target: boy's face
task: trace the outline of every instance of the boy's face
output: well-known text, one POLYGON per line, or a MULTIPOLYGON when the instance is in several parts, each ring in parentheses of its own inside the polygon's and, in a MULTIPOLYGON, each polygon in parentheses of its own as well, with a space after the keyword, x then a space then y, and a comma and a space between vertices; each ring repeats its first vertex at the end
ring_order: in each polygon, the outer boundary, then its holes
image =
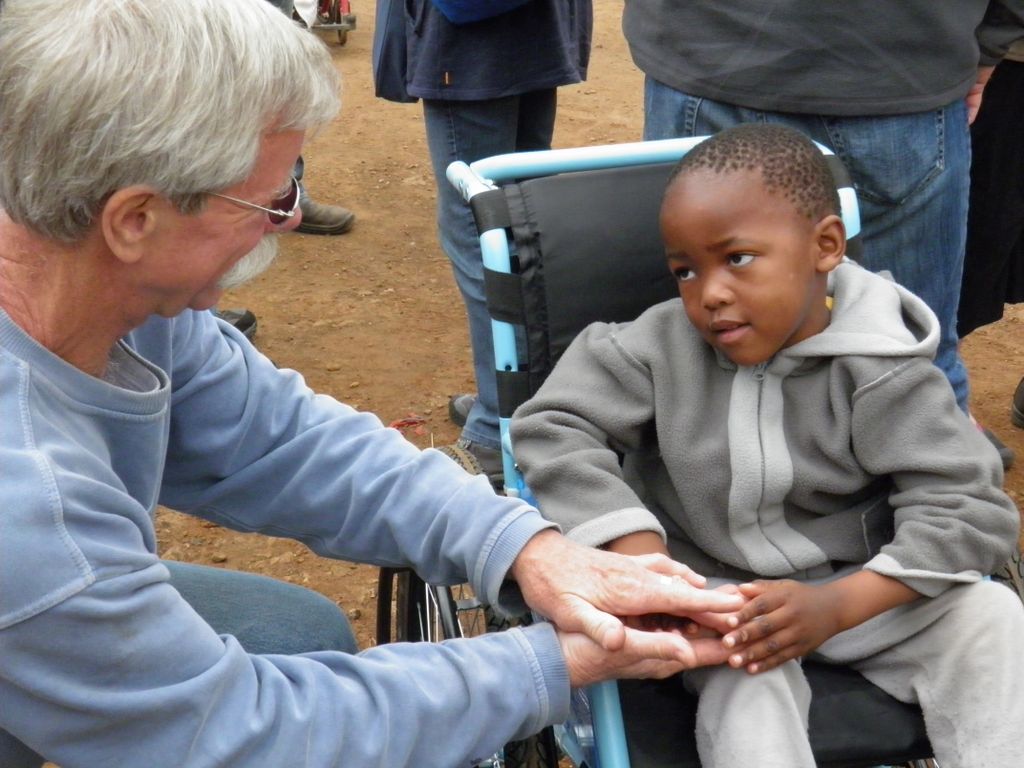
POLYGON ((661 230, 670 269, 676 277, 688 318, 709 343, 738 365, 754 365, 769 360, 776 352, 822 331, 828 325, 830 314, 825 303, 827 273, 841 261, 845 248, 845 236, 840 218, 832 214, 816 222, 801 214, 781 193, 768 193, 759 170, 728 171, 692 170, 677 177, 667 191, 660 213, 661 230))

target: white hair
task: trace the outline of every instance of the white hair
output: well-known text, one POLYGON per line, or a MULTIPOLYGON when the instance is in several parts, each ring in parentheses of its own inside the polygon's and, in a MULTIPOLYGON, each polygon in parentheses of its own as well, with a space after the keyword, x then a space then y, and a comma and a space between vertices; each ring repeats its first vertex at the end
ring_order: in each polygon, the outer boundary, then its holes
POLYGON ((272 265, 279 252, 277 234, 268 234, 263 236, 254 248, 237 262, 226 272, 222 276, 218 282, 218 287, 225 291, 241 286, 261 274, 272 265))
POLYGON ((11 219, 47 237, 76 242, 90 229, 108 196, 117 190, 135 184, 150 185, 187 214, 201 210, 207 193, 239 184, 253 172, 263 134, 286 130, 316 130, 334 117, 339 105, 339 78, 323 42, 288 19, 265 0, 4 0, 0 18, 0 205, 11 219))

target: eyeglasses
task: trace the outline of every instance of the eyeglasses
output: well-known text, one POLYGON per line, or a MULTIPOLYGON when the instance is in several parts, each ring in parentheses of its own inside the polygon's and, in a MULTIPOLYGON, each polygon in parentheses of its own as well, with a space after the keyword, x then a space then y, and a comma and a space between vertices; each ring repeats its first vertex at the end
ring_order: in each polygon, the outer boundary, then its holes
POLYGON ((285 194, 271 202, 271 207, 266 207, 244 200, 218 193, 209 193, 210 195, 224 199, 242 206, 267 212, 270 223, 277 225, 282 224, 294 216, 299 207, 300 191, 298 180, 293 176, 288 190, 285 194))

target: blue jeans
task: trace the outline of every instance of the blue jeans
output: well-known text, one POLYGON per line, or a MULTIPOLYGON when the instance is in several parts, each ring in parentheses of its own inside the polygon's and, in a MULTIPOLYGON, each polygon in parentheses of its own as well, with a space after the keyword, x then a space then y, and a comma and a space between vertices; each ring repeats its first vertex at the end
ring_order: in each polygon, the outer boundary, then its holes
POLYGON ((938 316, 941 335, 935 361, 948 378, 961 408, 968 411, 967 371, 959 355, 956 323, 965 247, 971 149, 965 104, 960 100, 938 110, 903 115, 847 117, 765 112, 684 94, 649 77, 645 81, 645 140, 711 134, 740 123, 769 122, 793 126, 834 151, 846 165, 856 187, 863 229, 863 253, 858 261, 873 271, 889 270, 897 281, 922 298, 938 316))
POLYGON ((171 561, 163 561, 171 573, 171 584, 200 616, 219 634, 233 635, 247 652, 253 654, 296 654, 326 650, 357 654, 359 649, 347 618, 334 602, 314 591, 275 579, 260 575, 171 561))
MULTIPOLYGON (((358 647, 347 618, 332 601, 313 591, 263 576, 164 560, 171 574, 171 583, 191 606, 220 634, 234 635, 246 651, 255 654, 295 654, 326 650, 357 653, 358 647)), ((39 768, 45 760, 5 731, 0 730, 0 768, 39 768)))
POLYGON ((466 307, 477 392, 477 399, 463 430, 463 437, 491 448, 500 448, 497 393, 491 324, 486 305, 482 259, 476 227, 470 208, 444 176, 448 165, 455 160, 470 162, 494 155, 514 152, 550 149, 556 109, 556 89, 546 89, 521 95, 477 101, 423 100, 427 140, 437 188, 437 220, 441 245, 451 262, 455 279, 466 307))

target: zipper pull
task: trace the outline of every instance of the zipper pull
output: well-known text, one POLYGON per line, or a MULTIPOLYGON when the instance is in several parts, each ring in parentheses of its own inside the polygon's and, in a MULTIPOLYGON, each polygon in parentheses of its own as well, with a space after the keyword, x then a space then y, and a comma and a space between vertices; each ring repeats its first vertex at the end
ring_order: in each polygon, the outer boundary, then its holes
POLYGON ((756 365, 753 370, 752 375, 755 380, 760 382, 764 380, 766 374, 765 373, 768 364, 767 362, 763 362, 756 365))

